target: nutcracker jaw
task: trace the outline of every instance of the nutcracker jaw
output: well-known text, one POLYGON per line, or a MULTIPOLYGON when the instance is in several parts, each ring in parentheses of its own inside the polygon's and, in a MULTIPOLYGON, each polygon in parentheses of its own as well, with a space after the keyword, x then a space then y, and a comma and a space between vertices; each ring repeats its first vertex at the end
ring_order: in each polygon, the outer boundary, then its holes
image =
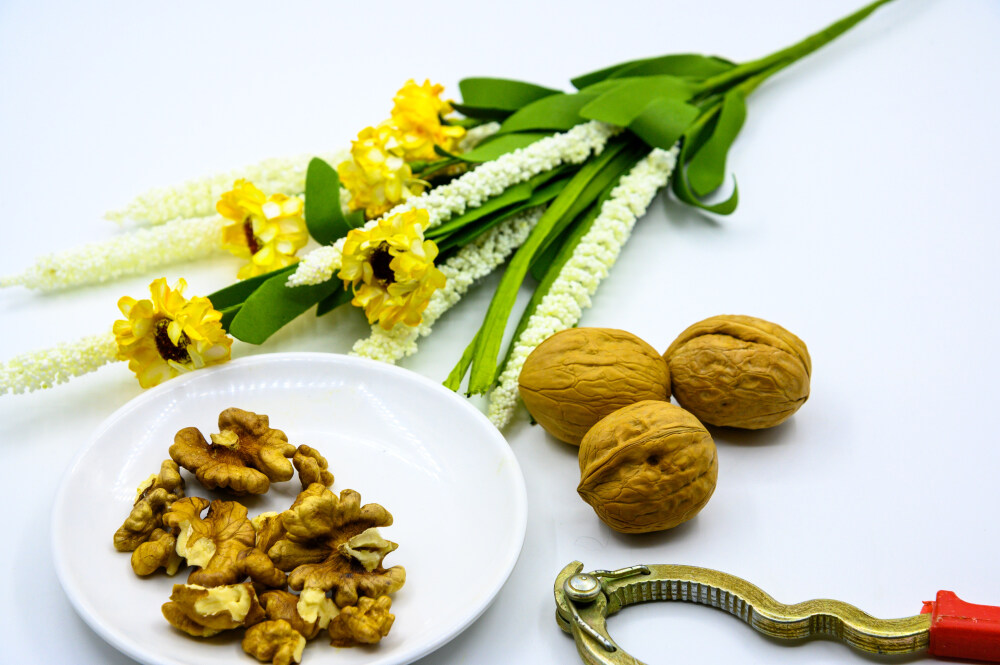
POLYGON ((642 665, 639 661, 631 657, 614 642, 607 633, 606 618, 612 612, 608 612, 608 597, 605 583, 598 575, 581 573, 584 564, 573 562, 564 568, 557 577, 554 590, 557 609, 555 619, 562 630, 573 635, 580 656, 587 665, 642 665))
POLYGON ((926 649, 930 641, 931 615, 923 614, 905 618, 885 620, 874 618, 852 606, 836 600, 813 600, 791 605, 779 603, 760 589, 740 578, 717 571, 689 566, 667 565, 635 566, 615 571, 596 571, 582 574, 583 564, 574 561, 560 572, 555 583, 556 618, 560 628, 573 635, 579 654, 587 665, 643 665, 640 661, 629 655, 607 634, 606 617, 629 605, 654 600, 679 600, 717 607, 741 619, 759 632, 778 639, 795 640, 821 635, 840 639, 857 649, 871 653, 888 654, 912 653, 926 649))

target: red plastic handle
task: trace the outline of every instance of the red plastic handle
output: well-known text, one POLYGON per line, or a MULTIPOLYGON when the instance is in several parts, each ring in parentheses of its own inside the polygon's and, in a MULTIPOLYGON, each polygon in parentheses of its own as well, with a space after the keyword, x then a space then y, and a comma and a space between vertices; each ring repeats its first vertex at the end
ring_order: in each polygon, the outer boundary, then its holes
POLYGON ((931 623, 929 653, 935 656, 993 662, 1000 662, 1000 607, 971 604, 959 599, 953 591, 938 591, 935 601, 925 601, 921 614, 932 613, 931 623))

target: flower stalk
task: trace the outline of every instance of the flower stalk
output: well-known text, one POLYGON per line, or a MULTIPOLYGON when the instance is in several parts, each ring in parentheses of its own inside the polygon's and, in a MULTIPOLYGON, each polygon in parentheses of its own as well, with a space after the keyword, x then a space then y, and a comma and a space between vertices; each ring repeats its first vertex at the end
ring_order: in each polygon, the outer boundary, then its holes
MULTIPOLYGON (((154 188, 140 195, 124 206, 106 213, 106 219, 119 223, 130 222, 137 225, 155 226, 174 220, 209 216, 214 214, 216 203, 222 194, 231 188, 235 180, 244 179, 254 182, 265 191, 293 196, 302 194, 305 190, 305 181, 308 164, 315 155, 305 155, 287 158, 272 158, 239 169, 187 181, 177 185, 154 188)), ((336 163, 344 159, 345 151, 322 155, 323 159, 336 163)))
POLYGON ((19 274, 0 278, 0 287, 20 286, 45 291, 50 291, 104 282, 130 275, 139 274, 157 267, 203 258, 221 251, 219 240, 224 219, 216 215, 191 219, 181 219, 152 228, 136 230, 107 240, 89 243, 80 247, 40 256, 27 270, 19 274))
POLYGON ((118 360, 114 335, 108 332, 88 336, 74 342, 60 344, 52 348, 20 354, 0 364, 0 394, 21 394, 49 388, 68 381, 72 378, 95 371, 104 365, 118 360))

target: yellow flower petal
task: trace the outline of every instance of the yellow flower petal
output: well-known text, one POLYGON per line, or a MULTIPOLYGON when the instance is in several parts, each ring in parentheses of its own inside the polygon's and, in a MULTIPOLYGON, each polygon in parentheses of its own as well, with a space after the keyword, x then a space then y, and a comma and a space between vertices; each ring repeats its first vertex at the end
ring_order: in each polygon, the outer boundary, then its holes
POLYGON ((452 111, 451 105, 439 97, 445 88, 439 84, 432 84, 427 79, 422 85, 418 85, 410 79, 396 94, 390 120, 398 130, 406 161, 439 159, 434 149, 436 145, 449 152, 454 152, 465 133, 464 127, 443 125, 440 119, 452 111))
POLYGON ((232 341, 221 327, 221 313, 215 310, 207 298, 197 296, 189 300, 183 298, 184 280, 179 280, 172 290, 161 277, 150 285, 151 299, 137 301, 126 296, 119 300, 119 307, 128 319, 114 322, 113 331, 118 347, 118 358, 128 361, 130 370, 135 372, 141 386, 148 388, 180 373, 228 360, 232 341))
POLYGON ((411 169, 403 158, 403 151, 395 129, 387 122, 376 127, 367 127, 360 132, 356 141, 352 142, 351 159, 338 164, 337 171, 342 184, 351 194, 349 205, 351 210, 363 210, 369 219, 378 217, 405 199, 422 191, 424 184, 413 178, 411 169))
POLYGON ((357 229, 350 231, 344 243, 340 270, 337 276, 355 291, 352 304, 364 308, 369 323, 376 323, 388 330, 400 322, 412 326, 418 325, 422 319, 421 315, 434 291, 444 285, 446 276, 432 264, 438 248, 432 241, 423 239, 423 231, 429 220, 426 210, 411 210, 380 221, 377 226, 369 230, 357 229))
POLYGON ((307 244, 309 236, 303 216, 304 204, 300 198, 278 193, 267 197, 249 181, 238 180, 231 191, 224 193, 217 204, 217 211, 228 220, 222 231, 222 247, 239 257, 250 261, 238 271, 238 278, 242 279, 266 273, 286 266, 296 261, 295 254, 307 244))

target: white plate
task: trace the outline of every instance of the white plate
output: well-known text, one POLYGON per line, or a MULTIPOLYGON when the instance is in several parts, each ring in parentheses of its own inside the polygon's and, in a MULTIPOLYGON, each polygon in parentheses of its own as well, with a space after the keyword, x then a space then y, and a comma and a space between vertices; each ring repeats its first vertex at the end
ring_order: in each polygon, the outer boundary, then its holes
MULTIPOLYGON (((231 406, 269 415, 272 428, 284 430, 292 444, 309 444, 326 456, 336 479, 332 490, 356 489, 364 502, 380 503, 394 515, 394 524, 381 531, 400 548, 386 559, 386 565, 404 565, 407 583, 393 598, 394 627, 378 647, 333 649, 322 634, 306 647, 304 664, 382 665, 408 663, 436 649, 460 633, 487 608, 508 577, 520 553, 526 526, 526 494, 522 473, 504 438, 476 408, 440 385, 407 370, 336 354, 284 353, 249 357, 170 381, 126 404, 103 424, 70 466, 54 502, 52 533, 56 570, 67 595, 83 619, 110 644, 133 658, 149 665, 250 665, 256 661, 241 650, 238 630, 203 641, 189 637, 168 625, 159 611, 175 583, 184 583, 187 574, 140 579, 131 571, 129 554, 115 551, 111 538, 131 509, 137 485, 158 469, 178 429, 195 425, 206 435, 217 430, 218 412, 231 406)), ((296 476, 290 482, 274 484, 267 495, 246 500, 251 514, 287 508, 301 487, 296 476)), ((213 496, 185 471, 189 495, 213 496)))

